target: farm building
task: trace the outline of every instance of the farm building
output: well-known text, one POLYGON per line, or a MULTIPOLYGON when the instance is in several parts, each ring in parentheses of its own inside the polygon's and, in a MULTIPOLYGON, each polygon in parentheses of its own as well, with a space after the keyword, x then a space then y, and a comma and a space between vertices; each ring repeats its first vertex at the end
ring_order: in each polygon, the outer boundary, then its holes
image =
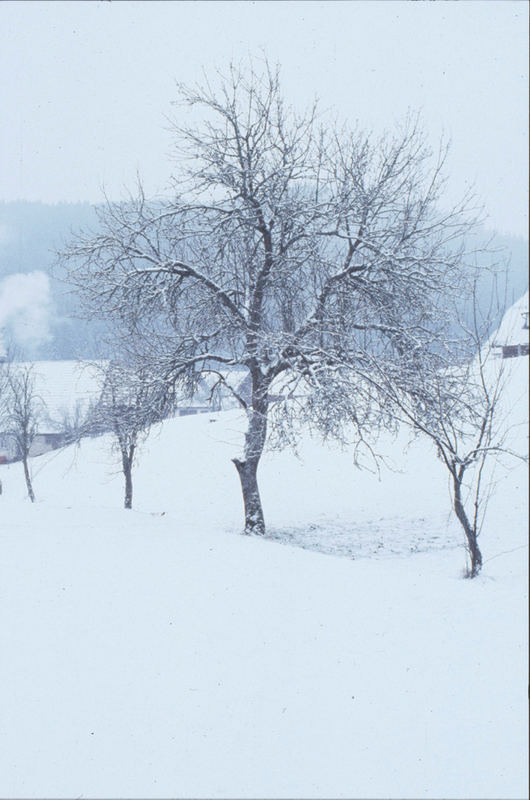
MULTIPOLYGON (((100 389, 98 370, 93 364, 74 361, 43 361, 30 363, 12 363, 9 369, 16 370, 31 367, 34 381, 34 393, 38 410, 38 432, 32 444, 30 455, 37 456, 65 445, 68 441, 72 431, 79 423, 88 410, 91 404, 98 400, 100 389)), ((0 463, 17 459, 16 447, 12 438, 8 432, 0 430, 0 463)))
POLYGON ((495 341, 492 347, 497 351, 497 355, 504 359, 512 358, 522 356, 528 356, 530 351, 529 342, 529 297, 528 292, 520 298, 512 308, 514 313, 506 316, 495 335, 495 341))
MULTIPOLYGON (((104 362, 43 361, 30 363, 12 363, 9 368, 16 370, 31 367, 34 380, 34 393, 38 407, 38 432, 31 446, 30 456, 37 456, 68 444, 92 405, 98 401, 101 391, 104 362)), ((248 393, 248 372, 235 370, 223 373, 223 380, 219 384, 219 375, 207 375, 200 380, 196 393, 192 398, 183 398, 174 410, 174 416, 187 416, 230 408, 237 404, 233 390, 246 397, 248 393)), ((8 431, 0 429, 0 464, 17 460, 16 444, 8 431)))

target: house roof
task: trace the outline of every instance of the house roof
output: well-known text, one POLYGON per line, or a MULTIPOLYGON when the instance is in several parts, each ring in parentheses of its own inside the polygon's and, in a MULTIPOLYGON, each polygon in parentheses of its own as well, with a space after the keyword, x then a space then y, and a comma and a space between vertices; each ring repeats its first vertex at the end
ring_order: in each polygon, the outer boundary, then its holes
POLYGON ((12 369, 31 367, 34 380, 34 391, 45 406, 45 417, 38 433, 55 432, 62 429, 61 422, 65 414, 73 415, 78 408, 81 412, 86 410, 91 402, 98 398, 101 385, 101 370, 102 362, 54 361, 39 361, 35 362, 13 362, 12 369))
POLYGON ((520 345, 528 342, 529 338, 529 330, 524 328, 524 312, 528 313, 529 307, 529 293, 528 291, 517 300, 506 312, 499 327, 492 337, 495 346, 520 345))

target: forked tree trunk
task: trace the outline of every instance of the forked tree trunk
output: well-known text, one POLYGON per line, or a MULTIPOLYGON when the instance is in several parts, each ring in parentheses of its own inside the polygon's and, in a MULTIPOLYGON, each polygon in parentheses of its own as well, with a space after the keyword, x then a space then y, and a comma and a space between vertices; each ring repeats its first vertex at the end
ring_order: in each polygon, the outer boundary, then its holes
POLYGON ((471 524, 465 511, 461 495, 462 475, 453 472, 454 506, 455 513, 464 530, 467 542, 467 549, 470 559, 470 568, 468 577, 473 578, 479 574, 482 566, 482 555, 477 543, 478 534, 476 528, 471 524))
POLYGON ((245 458, 241 460, 236 458, 233 460, 239 475, 243 496, 245 519, 245 534, 263 535, 265 531, 265 523, 257 479, 257 470, 266 440, 268 407, 267 386, 255 380, 253 387, 252 400, 252 405, 247 412, 249 421, 245 439, 245 458))
POLYGON ((23 460, 23 464, 26 484, 29 498, 32 503, 36 502, 35 501, 35 497, 32 485, 30 473, 28 463, 27 456, 24 456, 22 460, 23 460))

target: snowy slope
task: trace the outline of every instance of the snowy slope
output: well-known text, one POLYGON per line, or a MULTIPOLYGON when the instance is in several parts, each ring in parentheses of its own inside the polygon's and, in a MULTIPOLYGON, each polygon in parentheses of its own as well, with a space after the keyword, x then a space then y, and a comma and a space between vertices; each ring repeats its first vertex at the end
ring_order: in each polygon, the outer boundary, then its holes
MULTIPOLYGON (((37 458, 33 464, 37 504, 25 501, 21 465, 2 466, 0 599, 1 613, 0 748, 0 797, 451 797, 518 798, 526 795, 527 571, 527 466, 521 462, 501 463, 481 542, 485 561, 483 574, 474 581, 461 580, 464 558, 460 532, 451 517, 445 472, 427 443, 386 440, 379 446, 399 471, 383 468, 380 477, 353 468, 351 453, 304 437, 299 458, 289 453, 267 453, 259 470, 270 536, 337 554, 329 555, 239 535, 242 511, 236 471, 230 461, 241 446, 243 421, 236 411, 173 420, 149 437, 135 474, 135 511, 122 510, 122 480, 105 438, 37 458)), ((512 425, 512 443, 527 449, 527 359, 511 359, 505 409, 512 425)))

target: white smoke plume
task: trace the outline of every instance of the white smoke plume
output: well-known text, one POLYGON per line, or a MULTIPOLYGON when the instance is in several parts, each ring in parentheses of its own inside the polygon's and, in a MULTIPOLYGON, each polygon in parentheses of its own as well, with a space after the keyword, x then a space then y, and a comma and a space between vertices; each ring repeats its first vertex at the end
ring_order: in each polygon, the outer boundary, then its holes
POLYGON ((49 278, 47 274, 41 271, 34 271, 26 274, 16 273, 6 276, 0 283, 0 350, 2 346, 1 338, 10 339, 17 345, 24 347, 33 347, 46 342, 52 338, 50 327, 52 316, 52 302, 49 278))

